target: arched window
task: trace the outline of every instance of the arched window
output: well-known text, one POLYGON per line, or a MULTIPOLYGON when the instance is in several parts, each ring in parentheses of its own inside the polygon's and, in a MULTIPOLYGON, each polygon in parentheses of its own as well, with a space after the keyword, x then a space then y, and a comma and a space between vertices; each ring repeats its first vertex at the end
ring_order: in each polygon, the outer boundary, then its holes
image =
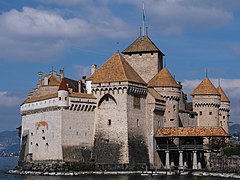
POLYGON ((98 107, 101 106, 101 105, 104 101, 109 102, 114 102, 116 105, 117 103, 115 99, 112 95, 108 94, 105 94, 100 100, 98 104, 98 107))

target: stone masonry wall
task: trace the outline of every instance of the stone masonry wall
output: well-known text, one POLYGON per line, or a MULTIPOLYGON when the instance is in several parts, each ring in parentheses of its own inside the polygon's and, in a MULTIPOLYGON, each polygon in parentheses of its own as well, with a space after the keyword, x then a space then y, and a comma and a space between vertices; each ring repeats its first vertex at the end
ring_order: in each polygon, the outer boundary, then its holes
POLYGON ((162 57, 159 57, 159 54, 155 52, 156 53, 141 53, 141 55, 139 54, 132 54, 131 56, 126 54, 124 56, 127 61, 133 68, 142 78, 147 84, 162 68, 162 57))
POLYGON ((218 127, 219 125, 219 112, 220 100, 220 96, 214 95, 209 96, 205 95, 195 95, 193 98, 193 111, 198 113, 198 126, 203 127, 218 127))
POLYGON ((61 111, 57 110, 55 111, 41 112, 33 114, 29 114, 24 116, 22 116, 22 132, 26 131, 24 130, 29 130, 29 152, 27 153, 32 153, 32 160, 62 160, 61 133, 62 124, 61 123, 61 111))
POLYGON ((75 161, 86 162, 90 161, 93 146, 94 130, 94 115, 95 117, 94 111, 77 111, 63 110, 62 113, 62 137, 63 155, 64 161, 75 161))
POLYGON ((129 162, 128 151, 128 147, 127 124, 127 88, 122 89, 122 88, 118 90, 116 89, 110 92, 108 91, 98 91, 94 94, 97 98, 98 106, 95 111, 96 112, 95 117, 95 127, 94 146, 93 157, 97 164, 125 164, 129 162))
POLYGON ((148 144, 147 135, 147 129, 146 108, 146 96, 144 95, 128 94, 128 99, 127 106, 128 104, 127 112, 128 118, 127 116, 128 126, 128 132, 129 152, 129 160, 132 165, 136 166, 140 164, 144 164, 149 165, 149 160, 148 147, 147 142, 148 144), (140 97, 140 106, 138 107, 134 107, 134 96, 140 97))

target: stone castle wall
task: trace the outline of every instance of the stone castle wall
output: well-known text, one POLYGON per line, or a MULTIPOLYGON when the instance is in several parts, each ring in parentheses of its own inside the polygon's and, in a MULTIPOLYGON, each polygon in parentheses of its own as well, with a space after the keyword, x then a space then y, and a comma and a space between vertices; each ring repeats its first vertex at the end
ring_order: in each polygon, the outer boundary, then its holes
POLYGON ((220 96, 214 95, 195 95, 193 98, 193 111, 198 113, 198 126, 207 127, 218 127, 219 125, 219 114, 220 100, 220 96))
POLYGON ((29 131, 29 136, 28 134, 29 140, 29 145, 28 143, 29 148, 29 152, 27 153, 32 153, 32 160, 62 160, 62 155, 61 138, 62 140, 61 132, 62 128, 61 117, 61 111, 57 110, 53 111, 39 112, 38 113, 30 114, 23 116, 22 117, 22 134, 24 134, 24 131, 29 131))
POLYGON ((93 156, 96 163, 101 164, 101 163, 108 164, 123 164, 129 162, 128 141, 127 128, 128 130, 127 119, 127 88, 122 89, 110 91, 112 92, 98 91, 96 92, 95 96, 97 96, 97 102, 99 102, 95 111, 96 112, 95 117, 95 126, 94 147, 93 156))
POLYGON ((70 161, 75 162, 73 161, 84 162, 88 162, 91 160, 92 156, 92 150, 94 141, 94 115, 95 117, 94 111, 77 111, 63 110, 62 113, 62 140, 63 156, 63 160, 66 161, 70 161))
POLYGON ((156 52, 153 53, 147 53, 133 54, 129 55, 129 54, 124 55, 124 57, 127 61, 133 68, 142 78, 147 84, 162 68, 162 57, 159 57, 159 54, 156 52))
POLYGON ((166 106, 164 116, 164 127, 179 127, 179 105, 180 95, 181 91, 177 88, 167 87, 158 87, 154 89, 163 97, 166 102, 166 106))

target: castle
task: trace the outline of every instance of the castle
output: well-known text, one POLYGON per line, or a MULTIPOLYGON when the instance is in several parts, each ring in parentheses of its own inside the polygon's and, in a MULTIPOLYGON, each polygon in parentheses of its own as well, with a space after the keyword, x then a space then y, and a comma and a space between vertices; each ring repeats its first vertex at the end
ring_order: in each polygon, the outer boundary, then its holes
POLYGON ((147 35, 141 35, 127 48, 121 53, 117 52, 98 68, 94 65, 91 66, 91 76, 78 81, 64 77, 64 72, 61 68, 59 75, 54 71, 44 75, 40 71, 38 85, 28 96, 21 106, 22 126, 20 161, 27 162, 56 160, 66 162, 75 162, 92 163, 110 169, 138 169, 146 166, 150 168, 165 168, 178 167, 178 169, 201 169, 209 166, 209 156, 212 149, 211 143, 214 138, 225 138, 229 137, 228 127, 230 104, 229 100, 221 87, 215 88, 207 76, 193 91, 192 96, 192 102, 187 102, 187 96, 182 90, 182 85, 174 79, 166 67, 163 67, 163 54, 147 35))

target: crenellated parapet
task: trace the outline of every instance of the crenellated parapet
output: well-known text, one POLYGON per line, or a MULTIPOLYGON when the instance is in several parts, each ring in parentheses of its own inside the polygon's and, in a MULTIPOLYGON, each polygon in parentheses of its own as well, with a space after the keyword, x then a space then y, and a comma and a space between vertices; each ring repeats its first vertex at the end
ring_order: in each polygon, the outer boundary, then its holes
POLYGON ((230 112, 230 108, 224 108, 220 107, 219 109, 220 113, 221 111, 224 112, 230 112))
POLYGON ((180 97, 178 96, 162 95, 162 97, 163 97, 165 101, 179 101, 180 99, 180 97))
POLYGON ((92 89, 92 94, 95 95, 113 94, 126 94, 124 93, 131 95, 141 95, 146 96, 147 94, 147 87, 142 85, 135 84, 126 82, 122 82, 121 84, 119 81, 119 84, 115 83, 108 83, 108 86, 104 85, 106 84, 97 85, 93 86, 92 89))
POLYGON ((202 102, 200 103, 194 103, 194 106, 195 108, 200 107, 208 107, 219 108, 220 106, 220 104, 218 103, 212 103, 204 102, 206 103, 202 102))

